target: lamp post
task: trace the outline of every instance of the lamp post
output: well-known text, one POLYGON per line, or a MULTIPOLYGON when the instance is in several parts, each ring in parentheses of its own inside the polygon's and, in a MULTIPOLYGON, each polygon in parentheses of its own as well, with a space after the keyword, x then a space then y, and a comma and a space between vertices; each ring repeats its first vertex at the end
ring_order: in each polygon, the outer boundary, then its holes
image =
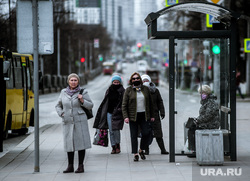
POLYGON ((204 42, 203 40, 203 45, 205 49, 204 48, 203 53, 205 56, 204 70, 203 77, 204 84, 207 84, 208 80, 208 69, 207 71, 208 64, 208 60, 209 50, 210 42, 206 40, 204 42))

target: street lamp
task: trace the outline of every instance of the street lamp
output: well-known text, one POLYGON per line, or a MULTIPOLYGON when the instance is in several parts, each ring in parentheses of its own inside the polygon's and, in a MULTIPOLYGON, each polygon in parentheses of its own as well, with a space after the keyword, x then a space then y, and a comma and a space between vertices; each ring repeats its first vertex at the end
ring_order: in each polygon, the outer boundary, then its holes
POLYGON ((207 71, 208 64, 208 60, 207 60, 208 58, 209 52, 210 54, 209 50, 210 42, 206 40, 204 42, 203 40, 203 45, 205 49, 204 48, 203 53, 205 56, 204 71, 203 77, 204 83, 207 84, 208 70, 207 71))

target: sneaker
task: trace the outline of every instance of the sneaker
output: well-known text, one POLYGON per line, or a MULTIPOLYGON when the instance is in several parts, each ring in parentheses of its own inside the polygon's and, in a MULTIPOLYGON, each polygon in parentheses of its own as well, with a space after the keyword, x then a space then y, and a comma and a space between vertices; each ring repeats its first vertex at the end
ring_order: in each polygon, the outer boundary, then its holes
POLYGON ((142 160, 145 160, 146 158, 143 150, 142 149, 139 153, 140 156, 142 160))
POLYGON ((112 145, 112 150, 111 154, 116 154, 116 145, 114 145, 113 147, 112 145))
POLYGON ((139 161, 139 156, 138 155, 134 155, 134 159, 135 163, 137 161, 139 161))
POLYGON ((161 151, 161 155, 162 154, 168 155, 169 153, 169 152, 165 150, 166 151, 161 151))
POLYGON ((121 152, 120 148, 120 144, 116 144, 116 153, 119 154, 121 152))

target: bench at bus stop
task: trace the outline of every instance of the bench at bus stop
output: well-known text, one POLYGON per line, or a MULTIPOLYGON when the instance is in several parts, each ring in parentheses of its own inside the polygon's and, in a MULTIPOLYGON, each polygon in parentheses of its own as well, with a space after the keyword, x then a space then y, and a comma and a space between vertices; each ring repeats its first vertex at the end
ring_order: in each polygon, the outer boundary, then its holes
MULTIPOLYGON (((202 130, 196 130, 195 133, 195 146, 194 148, 196 152, 196 159, 198 164, 201 165, 223 165, 224 161, 224 155, 227 155, 230 151, 230 131, 226 129, 206 129, 202 130)), ((220 110, 226 114, 230 114, 230 108, 224 107, 226 106, 221 106, 220 110)), ((184 123, 184 134, 187 136, 188 129, 186 127, 185 129, 186 123, 184 123)))

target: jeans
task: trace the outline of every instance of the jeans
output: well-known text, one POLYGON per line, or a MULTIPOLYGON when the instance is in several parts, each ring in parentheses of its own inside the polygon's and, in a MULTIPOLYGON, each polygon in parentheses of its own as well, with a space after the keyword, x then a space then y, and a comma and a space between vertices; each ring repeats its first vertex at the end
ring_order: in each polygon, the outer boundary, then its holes
POLYGON ((112 115, 111 113, 107 113, 107 119, 110 135, 110 141, 112 146, 116 146, 115 145, 120 143, 120 130, 112 130, 112 115))
POLYGON ((241 96, 242 99, 244 99, 244 96, 242 95, 240 86, 236 86, 236 91, 238 91, 240 96, 241 96))
POLYGON ((137 118, 135 122, 134 121, 130 121, 129 123, 130 129, 131 140, 132 152, 133 154, 138 153, 138 128, 140 128, 141 132, 141 136, 140 149, 143 150, 147 149, 149 145, 149 141, 151 130, 150 123, 146 121, 145 114, 145 112, 139 112, 141 113, 137 113, 137 118))

